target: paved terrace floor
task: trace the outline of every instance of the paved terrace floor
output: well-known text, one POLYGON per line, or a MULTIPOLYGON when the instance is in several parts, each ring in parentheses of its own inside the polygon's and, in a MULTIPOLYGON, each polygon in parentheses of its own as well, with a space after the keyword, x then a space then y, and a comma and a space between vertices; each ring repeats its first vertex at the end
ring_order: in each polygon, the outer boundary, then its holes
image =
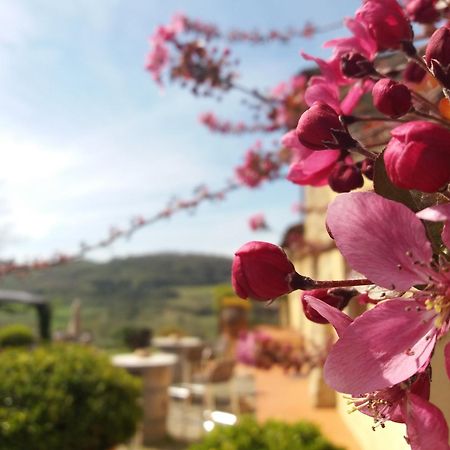
MULTIPOLYGON (((274 368, 268 371, 238 367, 239 372, 249 372, 254 373, 257 393, 256 401, 257 419, 262 422, 268 419, 276 419, 288 422, 295 422, 301 420, 308 420, 319 425, 324 435, 332 442, 343 447, 347 450, 361 450, 337 412, 334 408, 318 408, 312 407, 308 399, 308 379, 284 374, 281 370, 274 368)), ((128 446, 121 446, 116 450, 182 450, 188 448, 187 444, 172 441, 153 447, 142 447, 136 444, 128 446)))
POLYGON ((288 422, 295 422, 301 420, 308 420, 319 425, 324 435, 328 437, 331 442, 344 447, 348 450, 361 450, 347 427, 334 408, 316 408, 311 406, 308 400, 308 379, 287 375, 275 368, 268 371, 254 370, 256 381, 256 387, 258 392, 256 408, 258 420, 277 419, 288 422))

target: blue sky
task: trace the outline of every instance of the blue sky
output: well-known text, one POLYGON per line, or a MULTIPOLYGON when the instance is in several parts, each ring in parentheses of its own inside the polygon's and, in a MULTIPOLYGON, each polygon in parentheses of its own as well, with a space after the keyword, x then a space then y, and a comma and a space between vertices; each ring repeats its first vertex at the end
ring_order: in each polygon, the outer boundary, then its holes
MULTIPOLYGON (((223 30, 233 27, 266 29, 272 27, 300 26, 307 20, 324 25, 353 13, 360 2, 356 0, 275 1, 147 0, 3 0, 0 4, 0 105, 0 145, 3 157, 0 167, 1 257, 35 258, 47 256, 58 250, 73 252, 81 240, 94 241, 104 236, 111 225, 124 226, 132 216, 159 211, 171 196, 187 197, 196 185, 204 182, 213 189, 221 187, 255 137, 238 138, 213 135, 199 125, 197 119, 199 112, 213 109, 219 116, 236 119, 249 117, 239 105, 240 96, 233 96, 222 103, 192 98, 188 92, 169 84, 162 93, 143 69, 149 35, 158 24, 166 23, 174 12, 182 11, 190 16, 217 23, 223 30)), ((244 242, 255 239, 277 242, 284 228, 297 220, 290 207, 300 196, 299 188, 286 182, 278 182, 261 189, 236 192, 220 205, 203 205, 193 217, 183 213, 140 232, 133 239, 91 256, 99 259, 167 250, 205 252, 229 255, 244 242), (263 211, 273 231, 255 234, 248 230, 247 217, 263 211)), ((300 49, 319 55, 324 54, 320 47, 323 40, 344 32, 340 31, 308 40, 296 40, 288 45, 275 44, 258 47, 240 44, 235 47, 235 53, 241 60, 242 84, 267 89, 305 65, 299 56, 300 49)))

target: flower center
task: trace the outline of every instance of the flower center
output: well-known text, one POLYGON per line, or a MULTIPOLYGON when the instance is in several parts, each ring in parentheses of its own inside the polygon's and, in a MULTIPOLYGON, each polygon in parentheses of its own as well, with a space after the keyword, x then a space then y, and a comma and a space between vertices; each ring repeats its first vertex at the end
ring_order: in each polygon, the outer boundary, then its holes
POLYGON ((347 413, 352 413, 356 411, 360 411, 374 418, 374 424, 371 428, 375 431, 377 427, 385 428, 385 422, 390 420, 391 413, 391 409, 394 405, 397 392, 392 391, 396 388, 390 388, 389 392, 383 391, 377 391, 367 394, 362 395, 359 397, 350 397, 346 396, 343 398, 347 399, 347 404, 352 406, 347 413))
POLYGON ((434 310, 437 316, 434 323, 436 328, 440 328, 445 327, 446 323, 448 325, 450 318, 450 295, 437 295, 429 298, 425 301, 425 305, 427 310, 434 310))

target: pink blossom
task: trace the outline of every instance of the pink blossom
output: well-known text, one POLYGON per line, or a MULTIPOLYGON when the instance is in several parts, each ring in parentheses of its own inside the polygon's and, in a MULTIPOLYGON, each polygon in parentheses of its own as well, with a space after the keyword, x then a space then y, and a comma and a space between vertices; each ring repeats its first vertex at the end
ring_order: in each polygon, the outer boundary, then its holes
POLYGON ((341 60, 344 55, 352 52, 361 54, 370 61, 374 58, 377 52, 377 44, 364 24, 360 21, 353 19, 346 19, 345 24, 353 34, 351 37, 334 39, 325 42, 324 47, 329 47, 333 48, 333 53, 330 59, 326 60, 302 52, 301 55, 306 61, 314 61, 320 68, 322 76, 329 84, 336 86, 350 84, 354 81, 343 75, 341 68, 341 60))
POLYGON ((322 76, 329 82, 338 85, 345 85, 350 83, 353 81, 343 76, 340 66, 341 64, 341 55, 333 55, 333 57, 328 60, 325 60, 321 58, 315 57, 304 52, 301 52, 301 56, 306 60, 315 62, 319 67, 321 71, 322 76))
POLYGON ((447 23, 434 32, 427 45, 425 56, 425 61, 433 74, 446 88, 450 89, 450 24, 447 23))
POLYGON ((389 142, 384 155, 387 173, 392 182, 401 188, 420 190, 424 192, 434 192, 450 182, 450 130, 440 125, 426 121, 412 121, 394 128, 391 132, 392 137, 389 142))
POLYGON ((373 60, 377 52, 377 44, 375 39, 371 35, 368 29, 363 22, 352 18, 348 18, 344 22, 347 27, 352 33, 351 37, 333 39, 326 42, 325 41, 324 48, 330 47, 334 48, 334 54, 340 57, 346 53, 355 52, 364 56, 369 60, 373 60))
POLYGON ((305 93, 305 100, 308 106, 312 106, 317 101, 326 103, 334 109, 339 114, 351 114, 363 95, 371 90, 374 84, 372 80, 357 81, 349 90, 344 98, 340 101, 339 94, 339 90, 338 86, 329 82, 323 77, 316 76, 311 78, 310 83, 305 93))
POLYGON ((406 11, 411 20, 416 22, 425 24, 434 22, 440 18, 440 14, 436 7, 437 0, 408 0, 406 7, 406 11))
POLYGON ((264 154, 261 150, 262 146, 261 142, 257 141, 245 154, 244 163, 236 168, 235 171, 236 177, 239 182, 249 187, 255 187, 260 185, 263 181, 275 178, 277 176, 279 169, 279 163, 272 154, 268 153, 264 154))
POLYGON ((244 332, 240 334, 236 346, 236 359, 241 363, 252 366, 260 366, 261 361, 261 343, 265 341, 270 340, 270 337, 265 333, 261 331, 250 331, 248 332, 244 332))
POLYGON ((382 302, 356 319, 344 332, 330 353, 325 366, 325 376, 330 385, 337 390, 345 392, 368 392, 383 389, 408 379, 428 365, 436 340, 448 332, 450 319, 450 301, 448 295, 450 288, 449 264, 445 262, 437 263, 433 261, 431 248, 423 225, 413 212, 403 205, 369 192, 340 195, 328 208, 327 224, 338 248, 353 269, 364 275, 378 285, 387 289, 405 291, 416 285, 426 285, 424 290, 414 292, 411 299, 395 298, 382 302))
POLYGON ((236 346, 236 358, 240 363, 248 365, 255 366, 257 361, 257 355, 258 337, 257 333, 246 332, 240 334, 236 346))
POLYGON ((434 405, 419 396, 411 393, 408 397, 409 401, 402 404, 402 412, 404 420, 407 426, 407 438, 412 450, 449 450, 450 447, 448 443, 449 435, 448 427, 445 418, 440 410, 434 405))
POLYGON ((381 79, 373 86, 372 94, 374 106, 382 113, 392 118, 398 118, 408 113, 412 106, 412 96, 408 86, 390 79, 381 79))
POLYGON ((342 147, 340 136, 348 137, 348 133, 347 129, 340 120, 339 116, 335 109, 327 103, 322 101, 317 101, 306 111, 300 117, 296 130, 297 136, 302 145, 313 150, 334 149, 338 149, 342 147))
POLYGON ((356 20, 364 25, 367 29, 372 39, 376 41, 378 50, 396 49, 400 47, 403 42, 412 40, 413 34, 411 25, 404 12, 396 0, 365 0, 362 6, 356 13, 356 20))
POLYGON ((232 266, 232 284, 235 291, 238 296, 244 299, 250 298, 261 301, 270 300, 286 294, 293 290, 291 282, 296 273, 293 265, 281 247, 265 242, 255 241, 251 241, 242 246, 236 251, 232 266))
POLYGON ((295 130, 291 130, 283 136, 282 141, 283 146, 290 149, 293 153, 293 159, 287 177, 288 180, 296 184, 302 185, 321 186, 328 184, 328 178, 340 156, 340 150, 323 150, 319 152, 304 147, 298 140, 295 130))
POLYGON ((161 77, 162 73, 164 69, 168 63, 169 59, 169 52, 166 46, 163 42, 154 42, 150 51, 147 56, 146 68, 151 74, 153 78, 158 84, 162 84, 161 77))
POLYGON ((444 222, 444 226, 442 232, 442 239, 444 244, 450 249, 450 203, 445 203, 429 207, 415 214, 421 219, 434 222, 444 222))
POLYGON ((145 67, 151 74, 153 78, 158 84, 162 84, 161 78, 162 72, 169 62, 169 51, 167 43, 175 38, 176 35, 184 31, 186 23, 186 17, 178 12, 172 18, 171 22, 167 25, 157 27, 150 39, 150 50, 147 56, 145 67))
MULTIPOLYGON (((429 379, 428 374, 425 370, 417 375, 413 374, 400 382, 373 389, 366 389, 370 384, 348 382, 344 389, 337 389, 352 395, 351 401, 354 405, 354 410, 358 410, 374 418, 375 426, 384 426, 385 421, 392 421, 405 423, 407 428, 407 439, 413 450, 449 450, 448 441, 449 433, 445 418, 440 410, 428 401, 429 393, 429 379)), ((354 373, 352 380, 374 377, 380 374, 380 370, 370 364, 371 357, 377 357, 377 352, 381 352, 380 361, 383 357, 384 349, 376 347, 382 339, 385 346, 390 343, 394 345, 396 341, 402 339, 404 328, 413 325, 403 321, 395 321, 396 314, 403 310, 407 300, 392 300, 386 301, 354 320, 341 311, 314 297, 305 296, 307 303, 334 326, 339 337, 337 343, 333 346, 325 364, 325 379, 333 387, 334 378, 330 376, 330 371, 339 371, 339 363, 334 362, 330 363, 330 358, 337 353, 342 355, 341 343, 346 340, 348 345, 353 341, 354 346, 347 345, 345 352, 353 358, 353 364, 347 368, 347 360, 339 361, 343 368, 343 372, 354 373), (403 306, 397 311, 387 311, 378 327, 370 326, 372 321, 377 321, 381 317, 376 317, 385 304, 390 310, 394 302, 401 302, 403 306), (357 338, 364 338, 364 346, 359 345, 357 338), (391 328, 392 323, 397 323, 395 329, 396 335, 391 328), (355 335, 355 328, 360 330, 359 336, 355 335), (389 315, 394 313, 394 318, 389 321, 389 315), (367 337, 362 333, 365 326, 367 337), (367 359, 364 354, 370 354, 367 359), (370 366, 364 366, 368 361, 370 366), (362 365, 359 363, 366 358, 362 365), (376 314, 370 312, 378 310, 376 314), (364 323, 360 322, 365 318, 364 323)))
POLYGON ((328 184, 332 190, 339 193, 348 192, 363 186, 364 182, 363 175, 362 177, 361 169, 352 162, 339 161, 334 167, 328 178, 328 184))
POLYGON ((269 229, 268 228, 265 216, 261 213, 253 215, 249 219, 249 225, 252 231, 263 230, 269 229))

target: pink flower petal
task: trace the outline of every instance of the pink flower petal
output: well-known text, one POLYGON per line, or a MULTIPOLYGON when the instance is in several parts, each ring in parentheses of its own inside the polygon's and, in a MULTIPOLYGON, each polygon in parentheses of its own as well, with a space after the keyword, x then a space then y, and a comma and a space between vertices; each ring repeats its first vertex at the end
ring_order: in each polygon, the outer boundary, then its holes
POLYGON ((301 51, 301 56, 308 61, 313 61, 319 66, 321 73, 325 79, 329 82, 334 84, 343 85, 347 84, 353 81, 348 79, 343 76, 340 67, 340 57, 337 55, 327 61, 302 52, 301 51))
POLYGON ((422 210, 415 214, 421 219, 435 222, 440 221, 450 221, 450 203, 444 203, 446 204, 441 204, 429 207, 422 210))
POLYGON ((315 151, 305 147, 303 144, 301 144, 297 136, 296 130, 290 130, 282 136, 281 140, 281 144, 286 148, 290 149, 293 153, 294 160, 304 159, 311 155, 315 151))
POLYGON ((335 329, 339 337, 342 337, 343 333, 347 328, 353 321, 349 316, 338 309, 329 305, 321 300, 309 295, 305 295, 304 300, 311 306, 321 315, 331 323, 335 329))
POLYGON ((352 33, 353 35, 349 37, 333 39, 325 42, 324 45, 325 48, 334 47, 333 55, 342 55, 346 53, 355 52, 359 53, 371 60, 376 56, 377 50, 377 44, 371 36, 366 26, 360 21, 350 18, 344 21, 347 27, 352 33))
POLYGON ((371 90, 374 84, 372 80, 368 79, 361 83, 355 83, 350 89, 345 97, 341 103, 341 110, 343 114, 350 115, 359 102, 363 95, 371 90))
POLYGON ((328 177, 340 155, 339 150, 322 150, 320 151, 313 151, 311 155, 304 159, 296 162, 291 165, 287 176, 288 180, 296 184, 302 185, 321 186, 328 184, 328 177))
POLYGON ((405 421, 407 428, 408 439, 412 450, 450 450, 448 442, 449 436, 449 430, 445 418, 440 410, 434 405, 417 395, 410 393, 407 400, 402 407, 405 421))
POLYGON ((401 204, 384 198, 372 192, 356 192, 339 195, 328 208, 327 224, 335 240, 337 246, 352 268, 366 276, 376 284, 392 290, 405 290, 416 284, 427 282, 426 268, 431 260, 432 256, 431 246, 426 236, 423 225, 413 212, 401 204))
POLYGON ((425 209, 416 213, 417 217, 424 220, 436 222, 440 222, 441 221, 446 222, 443 229, 442 234, 442 239, 445 245, 450 249, 450 203, 446 203, 444 204, 436 205, 425 209))
POLYGON ((329 385, 338 391, 357 395, 383 389, 401 382, 415 374, 428 362, 435 343, 436 337, 433 321, 435 316, 433 312, 424 310, 417 311, 418 302, 399 299, 393 299, 381 303, 353 321, 344 332, 342 337, 332 348, 325 364, 325 379, 329 385))
POLYGON ((324 77, 315 76, 311 78, 308 88, 306 89, 304 98, 308 106, 312 106, 316 101, 324 102, 333 108, 336 112, 340 113, 339 90, 337 85, 329 82, 324 77))

